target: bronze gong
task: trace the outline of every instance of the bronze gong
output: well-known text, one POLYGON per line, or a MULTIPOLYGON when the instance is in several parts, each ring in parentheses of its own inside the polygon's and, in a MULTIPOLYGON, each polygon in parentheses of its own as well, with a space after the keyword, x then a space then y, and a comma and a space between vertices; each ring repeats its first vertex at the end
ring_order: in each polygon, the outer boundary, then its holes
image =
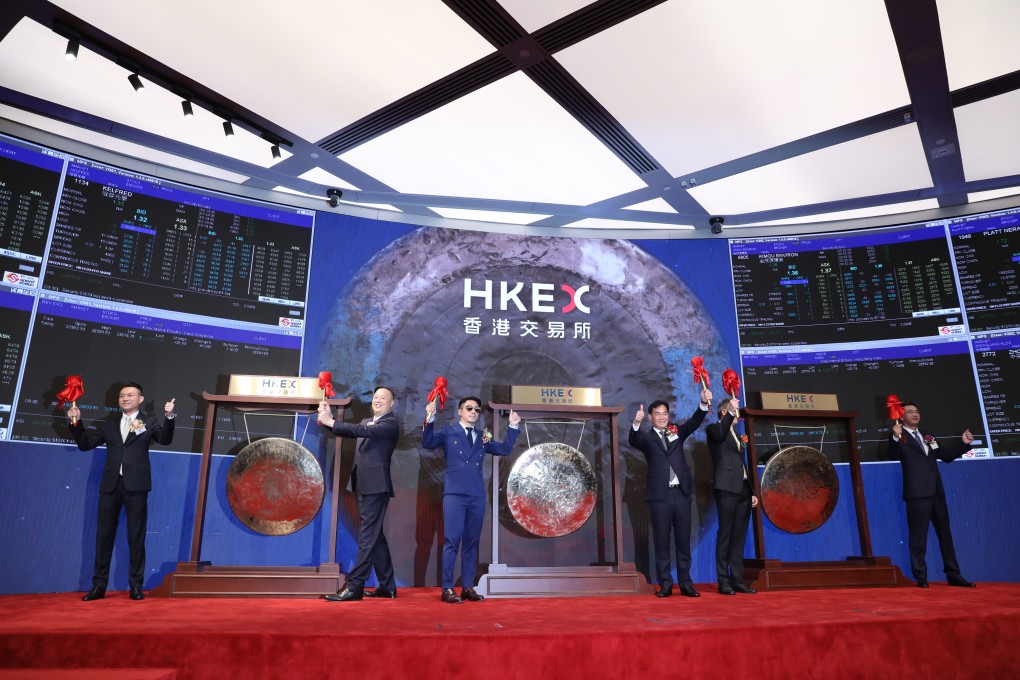
POLYGON ((506 486, 507 503, 512 515, 519 525, 532 534, 543 537, 554 537, 567 535, 575 531, 585 523, 593 511, 597 496, 597 481, 590 463, 578 449, 563 443, 545 443, 531 447, 519 456, 512 467, 506 486))
POLYGON ((839 484, 835 469, 831 461, 818 450, 808 446, 793 446, 781 450, 771 457, 765 467, 760 483, 762 507, 771 522, 779 528, 790 533, 801 534, 815 530, 828 520, 835 508, 839 493, 839 484))
POLYGON ((226 482, 226 492, 229 505, 239 520, 253 530, 266 535, 287 535, 297 531, 309 523, 320 510, 324 496, 324 480, 320 464, 309 450, 291 439, 269 437, 250 443, 239 452, 230 466, 226 482))

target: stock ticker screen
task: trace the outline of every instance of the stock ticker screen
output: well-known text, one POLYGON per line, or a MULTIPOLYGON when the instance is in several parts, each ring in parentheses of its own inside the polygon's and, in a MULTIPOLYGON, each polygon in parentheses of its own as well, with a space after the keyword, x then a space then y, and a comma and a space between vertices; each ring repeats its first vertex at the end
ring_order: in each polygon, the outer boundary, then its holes
MULTIPOLYGON (((214 193, 127 171, 0 137, 1 232, 5 273, 0 295, 3 364, 0 368, 0 439, 70 444, 64 413, 56 409, 55 397, 67 375, 81 374, 86 393, 78 403, 88 424, 115 411, 119 383, 133 380, 145 386, 145 411, 161 414, 165 402, 174 397, 178 417, 172 450, 200 452, 205 413, 201 392, 223 392, 229 374, 299 375, 314 212, 214 193)), ((235 415, 219 412, 213 452, 227 453, 246 443, 249 436, 292 435, 294 419, 235 415)))
MULTIPOLYGON (((1020 211, 1007 211, 903 228, 803 238, 771 238, 731 241, 730 248, 745 390, 750 406, 756 406, 759 392, 836 393, 842 410, 861 412, 854 422, 861 461, 883 461, 890 427, 885 400, 889 393, 920 404, 923 427, 951 440, 969 428, 977 439, 972 457, 1020 456, 1020 288, 1016 275, 1020 256, 1020 211)), ((819 433, 795 426, 786 432, 790 445, 811 442, 819 433)), ((776 436, 784 432, 770 427, 768 432, 754 433, 759 446, 777 448, 776 436)))

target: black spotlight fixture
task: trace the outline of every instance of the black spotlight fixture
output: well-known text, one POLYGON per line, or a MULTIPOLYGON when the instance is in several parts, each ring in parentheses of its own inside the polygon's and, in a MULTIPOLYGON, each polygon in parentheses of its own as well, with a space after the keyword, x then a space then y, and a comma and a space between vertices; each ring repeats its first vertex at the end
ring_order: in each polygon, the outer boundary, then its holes
POLYGON ((709 221, 711 228, 712 233, 717 235, 723 233, 723 228, 724 218, 717 216, 715 217, 711 217, 709 221))
POLYGON ((65 52, 66 59, 70 61, 77 61, 80 44, 78 40, 74 38, 69 38, 65 52))
POLYGON ((234 136, 234 130, 232 125, 230 121, 226 120, 222 124, 225 136, 229 138, 234 136))
POLYGON ((181 103, 183 114, 185 118, 193 118, 194 114, 193 105, 191 101, 187 99, 183 99, 181 103))
POLYGON ((342 196, 342 191, 335 188, 331 188, 326 191, 328 202, 331 207, 336 207, 340 204, 340 200, 342 196))
POLYGON ((127 77, 130 83, 136 92, 141 93, 144 89, 144 85, 141 80, 137 73, 132 73, 127 77))
POLYGON ((273 160, 280 160, 282 157, 280 146, 277 144, 273 144, 271 147, 271 152, 273 160))

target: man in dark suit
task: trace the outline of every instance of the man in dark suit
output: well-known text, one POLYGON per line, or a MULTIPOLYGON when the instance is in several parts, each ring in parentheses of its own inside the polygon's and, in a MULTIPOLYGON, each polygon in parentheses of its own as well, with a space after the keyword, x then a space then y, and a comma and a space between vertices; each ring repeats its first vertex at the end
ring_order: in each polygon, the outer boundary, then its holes
POLYGON ((395 396, 388 387, 378 387, 374 392, 372 402, 373 417, 357 425, 337 422, 334 418, 327 402, 321 402, 318 413, 318 422, 331 430, 335 435, 358 438, 350 488, 356 492, 360 522, 357 557, 344 585, 336 594, 324 596, 327 601, 347 601, 362 600, 363 596, 379 598, 397 598, 393 566, 386 538, 383 532, 386 512, 390 500, 394 495, 390 472, 391 458, 400 437, 399 423, 392 411, 395 396), (366 595, 363 587, 374 567, 380 586, 366 595))
POLYGON ((429 449, 443 447, 446 462, 443 503, 444 535, 442 574, 442 602, 460 604, 463 600, 480 601, 485 598, 473 590, 478 550, 487 498, 482 465, 486 453, 504 456, 511 453, 519 433, 520 415, 512 411, 509 416, 509 430, 503 442, 494 442, 487 430, 479 431, 475 425, 481 413, 481 403, 478 397, 466 397, 458 403, 459 422, 434 429, 435 401, 426 404, 426 419, 422 436, 423 447, 429 449), (458 550, 461 554, 461 594, 459 598, 454 590, 454 572, 458 550))
POLYGON ((727 399, 720 402, 718 410, 719 422, 707 426, 706 434, 714 467, 714 495, 718 518, 718 527, 716 547, 716 563, 719 593, 727 595, 742 593, 754 594, 756 590, 745 585, 743 581, 743 551, 751 509, 757 506, 758 500, 754 494, 747 472, 744 444, 734 429, 739 409, 738 399, 727 399))
POLYGON ((696 430, 704 419, 712 398, 711 392, 704 388, 701 392, 701 403, 692 416, 679 427, 669 424, 669 407, 665 401, 658 400, 651 403, 649 411, 652 428, 644 431, 640 429, 645 416, 643 403, 635 415, 629 435, 629 445, 642 453, 646 459, 648 467, 645 498, 649 505, 654 541, 657 577, 660 587, 656 594, 659 598, 672 595, 672 583, 670 551, 670 536, 674 536, 676 547, 677 575, 681 594, 690 597, 700 596, 693 586, 690 576, 691 555, 690 550, 691 508, 694 481, 684 453, 684 440, 696 430))
POLYGON ((97 523, 96 553, 94 566, 93 587, 82 599, 88 601, 104 598, 108 582, 114 544, 121 507, 125 510, 129 551, 129 576, 130 596, 132 600, 144 600, 143 586, 145 571, 145 539, 147 528, 147 496, 152 487, 149 448, 152 441, 165 445, 171 443, 174 430, 174 398, 165 403, 163 423, 155 416, 142 414, 140 408, 144 400, 143 389, 138 383, 130 382, 122 386, 117 401, 122 411, 120 416, 113 415, 97 424, 94 431, 86 430, 80 419, 80 410, 74 406, 68 410, 71 434, 79 449, 85 452, 105 444, 107 455, 100 483, 97 523))
POLYGON ((964 432, 960 440, 951 446, 942 446, 930 433, 919 431, 920 409, 912 402, 903 402, 902 425, 899 421, 894 424, 889 442, 889 452, 901 462, 903 477, 903 497, 906 503, 908 528, 908 540, 912 572, 918 587, 927 588, 926 544, 929 524, 933 525, 938 538, 948 585, 964 587, 976 587, 962 576, 955 552, 950 526, 949 512, 938 464, 938 458, 948 463, 960 457, 971 448, 974 438, 969 429, 964 432))

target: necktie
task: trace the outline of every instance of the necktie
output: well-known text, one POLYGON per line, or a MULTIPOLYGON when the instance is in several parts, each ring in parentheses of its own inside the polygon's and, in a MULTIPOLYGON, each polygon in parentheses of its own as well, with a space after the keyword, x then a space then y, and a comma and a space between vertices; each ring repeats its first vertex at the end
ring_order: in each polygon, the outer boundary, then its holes
POLYGON ((130 432, 130 425, 131 419, 128 415, 124 415, 122 418, 121 428, 122 440, 126 440, 130 432))
POLYGON ((474 442, 473 429, 471 428, 465 428, 469 444, 469 445, 473 447, 474 442))
MULTIPOLYGON (((669 479, 669 483, 670 487, 679 485, 679 480, 676 474, 671 465, 668 465, 670 478, 669 479)), ((665 430, 658 432, 662 441, 668 452, 668 442, 665 430)))
POLYGON ((919 431, 915 430, 913 434, 915 440, 921 448, 921 450, 927 454, 928 452, 926 448, 920 435, 919 431))

